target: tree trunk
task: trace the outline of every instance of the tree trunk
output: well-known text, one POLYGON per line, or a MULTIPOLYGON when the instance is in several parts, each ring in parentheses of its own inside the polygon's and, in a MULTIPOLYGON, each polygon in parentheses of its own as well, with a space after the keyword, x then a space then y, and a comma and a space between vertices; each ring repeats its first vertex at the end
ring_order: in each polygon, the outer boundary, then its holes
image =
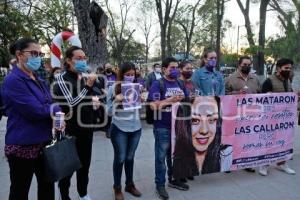
POLYGON ((261 0, 260 9, 260 18, 259 35, 259 42, 260 50, 258 53, 258 58, 257 73, 259 75, 264 75, 264 64, 265 62, 264 57, 265 39, 265 31, 267 8, 270 1, 271 0, 261 0))
POLYGON ((105 32, 106 27, 107 23, 107 17, 104 13, 99 20, 101 21, 100 27, 95 27, 90 17, 90 0, 73 0, 74 8, 77 19, 78 25, 79 37, 81 41, 83 50, 89 58, 89 65, 94 71, 97 67, 101 66, 107 62, 107 54, 108 54, 107 50, 106 37, 105 33, 98 35, 99 32, 104 31, 101 33, 105 32), (98 33, 95 32, 98 30, 98 33))
POLYGON ((253 37, 253 31, 252 33, 251 23, 249 15, 250 4, 250 0, 247 0, 246 3, 245 9, 242 3, 241 4, 241 0, 237 0, 237 2, 244 17, 246 30, 247 32, 247 39, 250 46, 254 46, 255 44, 253 37))
MULTIPOLYGON (((221 35, 222 23, 224 12, 224 2, 225 4, 224 0, 217 0, 217 31, 216 48, 217 58, 218 64, 220 64, 219 63, 221 56, 221 35)), ((219 68, 219 65, 216 65, 218 66, 219 68)))

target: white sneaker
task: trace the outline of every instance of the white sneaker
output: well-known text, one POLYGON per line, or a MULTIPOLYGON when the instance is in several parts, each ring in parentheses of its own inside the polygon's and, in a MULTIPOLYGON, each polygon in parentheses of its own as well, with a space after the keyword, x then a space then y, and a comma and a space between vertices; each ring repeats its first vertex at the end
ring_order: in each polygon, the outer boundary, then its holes
POLYGON ((284 164, 279 165, 278 164, 276 168, 281 171, 285 172, 285 173, 293 175, 297 173, 292 169, 289 167, 287 163, 284 164))
POLYGON ((87 195, 83 197, 79 197, 79 200, 93 200, 88 196, 90 195, 87 195))
POLYGON ((265 176, 269 175, 268 174, 268 166, 260 166, 258 171, 260 175, 265 176))

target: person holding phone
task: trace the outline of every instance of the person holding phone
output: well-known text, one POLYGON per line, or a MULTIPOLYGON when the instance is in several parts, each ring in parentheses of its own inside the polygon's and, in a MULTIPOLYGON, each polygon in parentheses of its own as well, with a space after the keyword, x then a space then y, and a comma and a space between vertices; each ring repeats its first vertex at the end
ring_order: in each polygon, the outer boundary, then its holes
POLYGON ((169 186, 181 190, 189 190, 189 186, 178 180, 174 180, 172 176, 171 148, 171 132, 172 112, 172 104, 179 102, 183 99, 188 96, 188 92, 186 90, 178 80, 180 73, 178 69, 178 62, 174 57, 169 57, 164 59, 162 63, 162 68, 164 76, 162 78, 163 86, 164 90, 161 95, 161 88, 160 84, 161 80, 154 81, 149 91, 148 100, 150 104, 151 109, 159 112, 158 118, 154 119, 154 123, 155 151, 155 176, 156 192, 160 199, 168 199, 169 197, 167 192, 165 189, 165 183, 166 167, 165 163, 167 161, 169 186))

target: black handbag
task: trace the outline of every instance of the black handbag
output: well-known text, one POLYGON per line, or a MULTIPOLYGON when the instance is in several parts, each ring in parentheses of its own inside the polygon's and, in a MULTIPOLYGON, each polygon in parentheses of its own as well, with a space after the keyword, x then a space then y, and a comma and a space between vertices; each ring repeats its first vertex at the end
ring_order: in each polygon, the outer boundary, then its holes
POLYGON ((44 172, 45 180, 49 182, 55 182, 60 180, 66 177, 71 175, 76 171, 81 168, 81 164, 80 160, 78 156, 74 137, 60 136, 60 137, 52 141, 52 143, 44 148, 43 151, 44 163, 44 167, 45 171, 44 172))

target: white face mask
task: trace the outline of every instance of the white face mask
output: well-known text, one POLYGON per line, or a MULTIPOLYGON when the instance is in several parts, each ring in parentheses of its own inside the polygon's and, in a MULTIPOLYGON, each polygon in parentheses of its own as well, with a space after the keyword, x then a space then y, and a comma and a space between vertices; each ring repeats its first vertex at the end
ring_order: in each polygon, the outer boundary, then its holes
POLYGON ((159 67, 155 68, 154 72, 155 70, 155 73, 161 73, 161 68, 157 68, 159 67))

